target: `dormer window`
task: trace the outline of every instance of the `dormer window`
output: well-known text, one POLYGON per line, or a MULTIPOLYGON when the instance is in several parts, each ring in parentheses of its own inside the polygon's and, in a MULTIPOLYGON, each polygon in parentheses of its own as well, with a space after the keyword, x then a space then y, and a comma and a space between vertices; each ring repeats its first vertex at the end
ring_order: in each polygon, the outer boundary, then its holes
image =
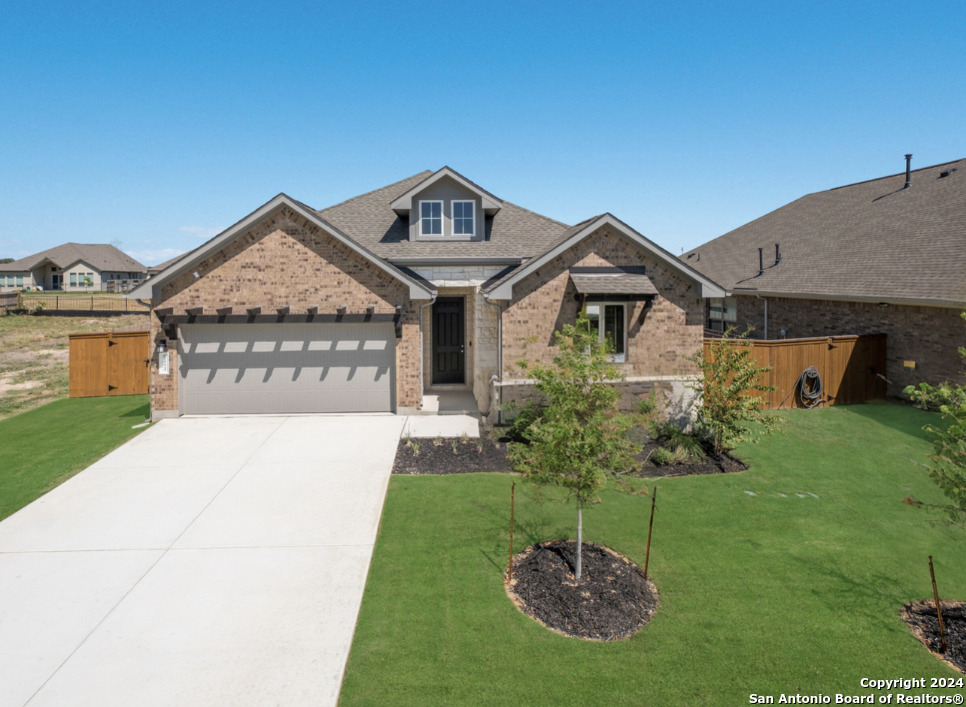
POLYGON ((475 216, 474 209, 475 203, 472 201, 454 201, 452 202, 453 212, 453 234, 456 236, 464 236, 473 237, 475 234, 475 216))
POLYGON ((443 232, 442 213, 443 205, 443 201, 420 201, 420 236, 442 236, 443 232))

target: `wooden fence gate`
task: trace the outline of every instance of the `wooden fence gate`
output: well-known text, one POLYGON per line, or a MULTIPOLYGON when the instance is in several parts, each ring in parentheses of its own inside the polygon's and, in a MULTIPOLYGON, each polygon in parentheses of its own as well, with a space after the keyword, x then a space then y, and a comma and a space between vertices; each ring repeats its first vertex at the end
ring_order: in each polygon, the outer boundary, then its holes
MULTIPOLYGON (((850 404, 885 398, 886 383, 883 377, 886 369, 886 334, 839 336, 780 340, 754 340, 747 343, 752 346, 752 356, 760 366, 771 366, 761 383, 776 387, 774 391, 764 394, 769 409, 802 407, 798 387, 799 381, 806 369, 813 366, 819 373, 823 391, 821 398, 827 404, 850 404)), ((709 345, 717 339, 704 339, 704 356, 709 356, 709 345)))
POLYGON ((146 331, 131 332, 105 332, 85 334, 73 334, 69 336, 69 397, 91 397, 146 394, 149 388, 150 333, 146 331))

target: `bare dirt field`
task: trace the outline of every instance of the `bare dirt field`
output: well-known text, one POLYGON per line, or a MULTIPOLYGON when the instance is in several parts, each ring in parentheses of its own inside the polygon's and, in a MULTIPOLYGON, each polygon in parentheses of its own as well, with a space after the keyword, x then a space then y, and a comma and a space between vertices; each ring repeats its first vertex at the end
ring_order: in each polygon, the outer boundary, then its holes
POLYGON ((144 313, 106 317, 74 317, 19 315, 0 316, 0 420, 68 395, 69 334, 105 331, 125 331, 148 330, 149 319, 144 313))

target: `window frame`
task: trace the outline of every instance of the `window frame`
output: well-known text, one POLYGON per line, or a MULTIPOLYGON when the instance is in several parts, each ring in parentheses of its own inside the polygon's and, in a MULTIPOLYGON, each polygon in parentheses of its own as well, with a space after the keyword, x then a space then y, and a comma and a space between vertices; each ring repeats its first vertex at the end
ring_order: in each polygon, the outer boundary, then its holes
POLYGON ((452 227, 452 236, 455 238, 475 238, 476 234, 476 217, 475 200, 455 199, 451 201, 452 217, 451 215, 452 227), (469 217, 463 216, 457 218, 456 213, 456 204, 465 205, 469 204, 471 213, 469 217), (469 232, 457 232, 457 221, 464 221, 469 218, 471 229, 469 232))
POLYGON ((443 238, 445 235, 444 200, 419 200, 419 224, 418 233, 420 238, 443 238), (427 221, 433 221, 437 219, 431 215, 428 217, 423 216, 423 205, 439 204, 439 233, 429 233, 423 228, 427 221))
POLYGON ((583 315, 587 316, 587 309, 592 306, 601 307, 600 311, 597 317, 598 342, 603 344, 606 340, 605 324, 601 325, 602 321, 606 323, 606 307, 618 307, 621 311, 622 332, 621 351, 617 352, 617 341, 614 342, 615 350, 607 355, 609 361, 615 363, 627 363, 628 340, 627 309, 627 302, 615 302, 588 298, 585 302, 583 315))
POLYGON ((709 298, 708 305, 708 328, 717 331, 723 331, 730 326, 736 324, 737 320, 737 301, 735 297, 714 298, 709 298))

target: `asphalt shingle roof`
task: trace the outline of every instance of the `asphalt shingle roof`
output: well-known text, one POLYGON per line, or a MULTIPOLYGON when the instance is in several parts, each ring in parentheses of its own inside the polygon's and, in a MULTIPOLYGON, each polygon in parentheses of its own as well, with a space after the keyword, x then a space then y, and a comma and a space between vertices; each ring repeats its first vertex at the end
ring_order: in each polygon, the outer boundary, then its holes
POLYGON ((13 272, 22 272, 30 270, 45 260, 48 260, 60 268, 66 268, 77 262, 82 261, 100 271, 137 272, 146 272, 146 267, 111 244, 88 244, 66 243, 1 266, 0 271, 13 272))
POLYGON ((391 210, 390 205, 392 201, 432 175, 431 171, 425 171, 401 181, 318 211, 323 219, 380 257, 387 259, 421 257, 492 257, 497 258, 510 257, 529 258, 544 252, 565 238, 570 229, 567 225, 504 201, 499 212, 487 220, 487 232, 485 241, 424 242, 408 240, 408 223, 391 210))
POLYGON ((729 289, 740 293, 742 289, 833 298, 921 301, 966 306, 966 159, 913 170, 910 189, 904 189, 905 171, 899 174, 810 194, 709 242, 680 257, 683 261, 729 289), (759 275, 758 247, 764 249, 764 271, 759 275), (780 244, 781 262, 775 266, 775 244, 780 244))

